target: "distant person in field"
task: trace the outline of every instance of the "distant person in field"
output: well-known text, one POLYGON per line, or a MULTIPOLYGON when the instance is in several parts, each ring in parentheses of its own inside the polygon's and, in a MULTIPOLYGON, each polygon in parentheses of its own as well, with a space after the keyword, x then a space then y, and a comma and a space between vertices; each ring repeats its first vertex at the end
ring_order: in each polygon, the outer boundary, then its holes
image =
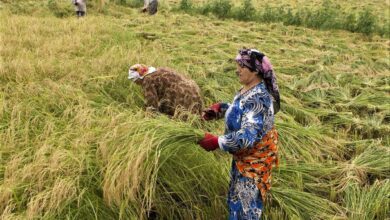
POLYGON ((74 4, 77 17, 84 17, 86 14, 86 0, 72 0, 73 5, 74 4))
POLYGON ((161 112, 171 116, 175 115, 176 109, 181 109, 192 113, 201 115, 203 105, 199 87, 194 81, 168 68, 157 68, 140 64, 135 64, 129 68, 129 74, 128 78, 132 80, 138 85, 142 86, 143 91, 146 102, 146 109, 149 110, 161 112))
POLYGON ((142 8, 142 12, 147 12, 151 15, 155 15, 153 14, 157 13, 158 1, 156 0, 144 0, 144 7, 142 8))
POLYGON ((233 158, 231 172, 231 177, 228 196, 229 219, 233 220, 244 219, 260 219, 266 199, 267 192, 271 186, 271 169, 278 164, 278 150, 277 145, 278 135, 274 125, 274 114, 279 111, 280 101, 279 92, 274 71, 270 62, 264 54, 254 49, 241 49, 235 59, 237 67, 236 73, 240 82, 243 86, 237 93, 230 104, 226 103, 215 103, 203 112, 203 117, 206 121, 225 117, 225 134, 220 136, 206 133, 204 137, 198 144, 207 151, 212 151, 218 149, 232 154, 233 158))

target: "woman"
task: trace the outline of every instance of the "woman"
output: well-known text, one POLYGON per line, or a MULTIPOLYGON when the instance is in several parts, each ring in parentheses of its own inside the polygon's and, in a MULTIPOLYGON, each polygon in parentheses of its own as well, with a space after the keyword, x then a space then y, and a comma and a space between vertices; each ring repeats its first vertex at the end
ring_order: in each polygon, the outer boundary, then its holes
POLYGON ((174 117, 177 110, 179 109, 188 111, 194 114, 201 114, 203 105, 199 87, 193 80, 170 69, 166 68, 157 68, 141 64, 135 64, 129 68, 129 74, 128 78, 142 87, 146 103, 146 110, 158 111, 174 117))
POLYGON ((144 0, 144 6, 141 11, 143 12, 147 12, 151 15, 155 15, 153 14, 157 13, 158 1, 156 0, 144 0))
POLYGON ((200 146, 209 151, 219 148, 232 154, 233 158, 231 173, 231 178, 228 197, 229 219, 260 219, 267 192, 270 188, 272 167, 278 163, 277 156, 277 133, 274 127, 274 114, 279 110, 280 102, 278 87, 276 83, 276 79, 270 63, 267 57, 259 51, 252 49, 242 49, 236 57, 237 67, 237 73, 240 82, 243 86, 236 95, 231 104, 221 103, 214 104, 202 114, 205 120, 217 119, 225 115, 225 135, 219 137, 208 133, 206 133, 204 138, 199 142, 200 146))
POLYGON ((86 15, 86 0, 72 0, 72 2, 75 6, 75 9, 77 17, 82 17, 86 15))

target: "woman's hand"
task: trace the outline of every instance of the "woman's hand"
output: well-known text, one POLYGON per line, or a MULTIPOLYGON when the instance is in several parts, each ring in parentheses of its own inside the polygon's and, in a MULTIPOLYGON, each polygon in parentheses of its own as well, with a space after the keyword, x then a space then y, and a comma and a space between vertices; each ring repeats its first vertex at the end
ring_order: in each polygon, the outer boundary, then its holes
POLYGON ((217 149, 218 148, 219 148, 218 140, 218 136, 209 133, 205 133, 205 135, 203 139, 198 142, 198 143, 201 147, 207 151, 212 151, 217 149))
POLYGON ((221 104, 219 103, 215 103, 208 108, 202 112, 202 118, 207 121, 209 120, 213 120, 218 118, 218 114, 221 113, 221 104))

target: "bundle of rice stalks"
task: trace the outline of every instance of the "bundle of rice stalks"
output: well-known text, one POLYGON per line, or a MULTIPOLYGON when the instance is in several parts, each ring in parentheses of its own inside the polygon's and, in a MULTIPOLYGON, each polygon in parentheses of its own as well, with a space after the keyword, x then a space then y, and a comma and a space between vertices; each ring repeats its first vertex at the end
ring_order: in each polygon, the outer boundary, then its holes
POLYGON ((311 73, 305 78, 303 78, 297 81, 293 86, 294 89, 296 89, 307 92, 308 91, 312 90, 312 88, 328 88, 333 84, 335 83, 335 79, 333 75, 330 74, 331 71, 326 67, 321 65, 319 65, 318 69, 315 71, 311 73))
POLYGON ((371 116, 367 115, 361 118, 357 116, 352 112, 343 112, 323 111, 319 116, 322 122, 340 133, 348 134, 348 138, 353 137, 357 137, 354 139, 360 139, 381 138, 385 137, 390 130, 390 126, 386 125, 385 121, 386 113, 378 113, 371 116))
POLYGON ((351 133, 362 139, 376 138, 381 139, 385 138, 390 132, 390 125, 386 123, 385 122, 385 115, 380 113, 378 113, 371 116, 371 115, 366 116, 358 119, 356 119, 356 125, 352 125, 351 128, 350 133, 351 133))
POLYGON ((335 130, 342 128, 348 130, 352 127, 352 125, 355 121, 352 112, 339 112, 331 110, 326 110, 328 111, 319 111, 318 117, 319 117, 323 124, 330 126, 335 130))
POLYGON ((273 215, 272 213, 267 213, 272 210, 272 208, 267 208, 277 205, 278 215, 282 215, 284 219, 332 219, 338 217, 344 217, 345 215, 343 209, 339 205, 321 197, 314 194, 298 190, 293 188, 277 187, 273 187, 271 190, 271 203, 267 205, 266 210, 265 216, 270 216, 271 218, 266 219, 272 219, 273 215))
POLYGON ((301 100, 300 100, 304 105, 306 108, 323 109, 328 109, 332 108, 332 105, 327 94, 327 91, 331 89, 329 88, 319 88, 315 89, 311 90, 313 91, 307 92, 305 91, 303 96, 301 100))
POLYGON ((362 140, 357 140, 347 141, 343 142, 344 147, 345 145, 346 150, 346 154, 345 156, 346 160, 350 160, 358 155, 360 155, 365 151, 368 149, 375 148, 378 146, 384 146, 383 141, 384 140, 376 139, 364 139, 362 140))
POLYGON ((347 106, 343 105, 343 103, 347 103, 353 98, 354 94, 351 94, 352 92, 348 84, 345 86, 339 86, 335 88, 326 90, 325 96, 328 103, 328 108, 331 110, 339 112, 349 112, 350 110, 347 106))
POLYGON ((358 95, 349 100, 345 103, 338 103, 338 105, 343 106, 345 106, 352 110, 354 110, 357 114, 361 115, 370 114, 377 112, 381 110, 388 110, 390 107, 390 99, 388 95, 384 92, 377 91, 369 89, 367 89, 363 91, 358 95))
MULTIPOLYGON (((218 219, 222 216, 226 216, 226 197, 229 180, 228 177, 228 166, 230 159, 226 158, 219 159, 211 153, 208 153, 194 146, 195 150, 184 148, 180 148, 175 155, 167 157, 163 154, 161 154, 162 163, 157 177, 156 195, 153 199, 153 203, 156 211, 161 216, 171 217, 171 219, 218 219)), ((178 146, 173 145, 167 146, 172 150, 178 146)))
POLYGON ((279 135, 280 145, 279 149, 282 156, 289 159, 304 160, 307 162, 313 162, 322 161, 326 159, 331 158, 339 160, 344 155, 342 145, 335 139, 331 138, 332 132, 323 128, 314 126, 308 127, 304 127, 295 122, 292 118, 287 115, 280 113, 278 117, 284 121, 277 121, 276 125, 279 135))
POLYGON ((357 155, 349 161, 339 165, 341 170, 341 174, 338 182, 339 186, 339 190, 342 191, 351 184, 358 184, 362 186, 371 184, 375 181, 379 179, 379 180, 390 177, 390 150, 388 147, 380 146, 374 145, 376 146, 371 146, 363 151, 363 152, 357 155))
POLYGON ((333 164, 329 163, 325 164, 315 163, 309 163, 301 162, 297 163, 292 161, 286 161, 285 163, 281 163, 279 167, 274 172, 273 177, 274 175, 273 185, 285 189, 291 188, 302 191, 309 192, 315 195, 319 195, 332 201, 335 199, 334 196, 335 187, 334 186, 333 178, 338 176, 340 173, 340 168, 333 164))
POLYGON ((310 125, 317 124, 320 122, 316 115, 316 112, 310 112, 309 109, 302 104, 301 100, 294 96, 295 95, 293 91, 288 90, 283 94, 282 105, 283 106, 282 111, 287 114, 288 114, 294 118, 294 120, 303 125, 310 125))
POLYGON ((381 181, 375 181, 373 185, 369 186, 361 187, 357 184, 353 183, 349 184, 345 188, 343 199, 343 205, 347 210, 347 215, 349 219, 365 219, 369 220, 380 219, 388 219, 388 215, 390 211, 390 200, 389 196, 390 188, 390 181, 388 179, 381 181))
POLYGON ((225 213, 223 200, 227 186, 227 164, 229 160, 219 162, 217 157, 213 154, 205 151, 195 144, 203 137, 204 132, 191 126, 187 123, 168 119, 165 115, 154 118, 139 118, 135 116, 130 123, 126 123, 114 126, 114 130, 110 131, 100 142, 99 150, 102 161, 103 175, 103 187, 104 197, 108 203, 115 206, 122 207, 124 213, 135 208, 141 219, 149 215, 157 215, 161 218, 199 218, 203 216, 219 216, 225 213), (214 212, 218 209, 222 212, 214 212))

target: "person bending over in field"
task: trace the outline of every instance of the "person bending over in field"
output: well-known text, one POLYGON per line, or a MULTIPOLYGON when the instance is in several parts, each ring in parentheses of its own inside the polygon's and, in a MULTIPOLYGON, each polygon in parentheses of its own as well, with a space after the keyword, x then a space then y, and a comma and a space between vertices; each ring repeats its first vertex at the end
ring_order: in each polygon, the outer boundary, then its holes
POLYGON ((203 105, 199 87, 194 81, 168 68, 157 68, 151 67, 141 64, 135 64, 129 68, 129 74, 128 78, 132 80, 137 84, 142 86, 143 91, 146 102, 146 109, 149 110, 161 112, 171 116, 175 115, 176 110, 180 108, 180 109, 188 111, 192 113, 201 115, 203 105))
POLYGON ((155 14, 156 12, 157 14, 158 1, 156 0, 144 0, 144 6, 141 11, 143 12, 147 12, 151 15, 155 14))
POLYGON ((72 2, 75 6, 76 15, 79 17, 82 17, 86 15, 86 0, 72 0, 72 2))

